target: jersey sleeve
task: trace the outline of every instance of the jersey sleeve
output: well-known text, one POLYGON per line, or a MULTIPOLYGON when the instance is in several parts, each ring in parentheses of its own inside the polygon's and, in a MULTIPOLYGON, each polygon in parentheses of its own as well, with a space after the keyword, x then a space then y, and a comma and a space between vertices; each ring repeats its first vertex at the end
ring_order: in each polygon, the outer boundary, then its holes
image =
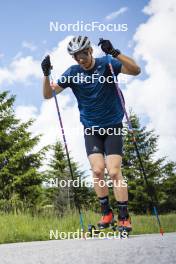
POLYGON ((64 89, 68 87, 72 87, 72 78, 71 71, 71 67, 67 69, 59 78, 57 82, 58 85, 64 89))
POLYGON ((121 73, 121 71, 122 63, 117 59, 112 58, 111 61, 114 71, 115 75, 119 75, 117 74, 121 73))

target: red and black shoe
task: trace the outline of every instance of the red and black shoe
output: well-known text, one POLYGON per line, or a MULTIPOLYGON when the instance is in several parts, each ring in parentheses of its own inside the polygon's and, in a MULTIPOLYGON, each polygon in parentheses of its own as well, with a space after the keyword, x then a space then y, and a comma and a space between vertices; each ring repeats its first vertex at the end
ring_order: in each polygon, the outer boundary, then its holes
POLYGON ((118 220, 118 228, 119 232, 125 231, 129 233, 130 232, 132 231, 132 225, 130 216, 126 217, 128 218, 121 219, 119 215, 118 220))
POLYGON ((108 214, 102 215, 101 219, 98 223, 97 225, 99 229, 107 228, 108 227, 114 224, 114 215, 112 210, 110 210, 108 214))

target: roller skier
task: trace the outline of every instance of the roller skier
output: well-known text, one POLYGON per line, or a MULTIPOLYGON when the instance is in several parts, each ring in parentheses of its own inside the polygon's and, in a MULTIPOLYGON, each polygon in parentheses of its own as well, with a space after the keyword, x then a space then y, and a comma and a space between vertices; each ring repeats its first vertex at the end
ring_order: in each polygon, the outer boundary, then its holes
MULTIPOLYGON (((85 36, 72 37, 67 46, 68 53, 75 59, 76 65, 71 66, 62 74, 62 78, 58 79, 57 83, 54 88, 57 94, 61 93, 67 86, 71 88, 77 100, 80 113, 80 120, 84 128, 84 133, 85 147, 92 171, 95 191, 99 200, 102 216, 97 225, 101 229, 106 228, 115 223, 114 214, 109 202, 107 185, 102 186, 100 182, 104 181, 104 172, 106 167, 108 174, 114 183, 114 194, 116 201, 116 205, 118 213, 118 227, 119 231, 125 230, 129 233, 132 229, 132 225, 130 216, 128 210, 128 190, 126 185, 124 185, 124 179, 122 175, 121 167, 123 155, 123 127, 122 122, 124 115, 123 109, 114 84, 110 78, 111 74, 110 70, 108 66, 107 55, 100 58, 94 58, 90 40, 85 36), (72 81, 77 74, 81 77, 79 82, 72 81), (99 80, 102 75, 106 80, 104 83, 99 80), (97 77, 96 79, 92 76, 97 77)), ((121 53, 119 49, 115 49, 110 41, 101 39, 99 43, 103 52, 112 56, 111 62, 116 76, 121 73, 134 76, 140 74, 140 68, 133 59, 121 53)), ((49 75, 52 68, 49 55, 47 55, 41 64, 44 75, 43 84, 43 94, 45 99, 52 98, 52 89, 49 78, 49 75)))

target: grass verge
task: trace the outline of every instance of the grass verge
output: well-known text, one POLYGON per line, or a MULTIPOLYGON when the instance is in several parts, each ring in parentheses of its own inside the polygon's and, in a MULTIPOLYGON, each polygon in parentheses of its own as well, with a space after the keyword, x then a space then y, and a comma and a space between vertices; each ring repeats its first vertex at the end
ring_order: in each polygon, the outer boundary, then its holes
MULTIPOLYGON (((57 230, 58 233, 63 232, 74 232, 80 229, 79 220, 79 214, 75 212, 71 212, 61 218, 57 218, 56 216, 51 217, 34 216, 33 218, 31 215, 23 214, 13 215, 15 214, 0 214, 0 243, 24 242, 29 241, 42 241, 50 239, 50 232, 52 229, 54 233, 57 230)), ((132 235, 141 234, 145 234, 158 233, 159 231, 158 225, 155 216, 133 215, 132 216, 133 231, 131 233, 132 235)), ((176 232, 176 214, 168 214, 166 215, 161 215, 160 218, 164 231, 165 232, 176 232)), ((96 214, 91 211, 83 212, 83 219, 86 232, 88 224, 95 224, 100 220, 100 215, 96 214)))

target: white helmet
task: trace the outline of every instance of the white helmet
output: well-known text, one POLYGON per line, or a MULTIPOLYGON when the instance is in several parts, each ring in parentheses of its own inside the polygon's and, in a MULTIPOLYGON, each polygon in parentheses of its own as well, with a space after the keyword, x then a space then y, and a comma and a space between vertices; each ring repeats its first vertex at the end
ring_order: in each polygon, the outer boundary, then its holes
POLYGON ((74 37, 68 44, 67 49, 70 55, 76 54, 75 53, 87 48, 91 47, 90 42, 88 38, 89 37, 83 36, 85 37, 81 36, 77 36, 79 37, 74 37))

